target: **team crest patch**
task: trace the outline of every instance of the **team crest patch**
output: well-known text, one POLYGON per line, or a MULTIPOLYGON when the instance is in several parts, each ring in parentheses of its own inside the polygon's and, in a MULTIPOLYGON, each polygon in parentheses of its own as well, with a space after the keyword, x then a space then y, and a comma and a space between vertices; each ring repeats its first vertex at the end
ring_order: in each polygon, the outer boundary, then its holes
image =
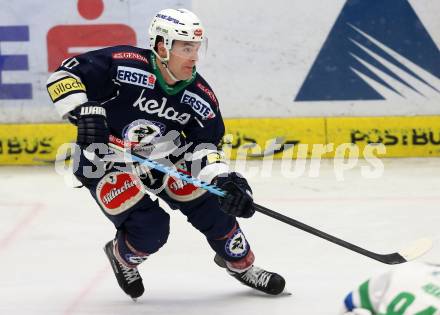
POLYGON ((249 247, 247 242, 240 228, 238 228, 234 233, 227 241, 225 245, 225 249, 227 254, 232 257, 236 258, 240 258, 245 256, 247 254, 249 247))
POLYGON ((127 210, 137 203, 144 195, 140 188, 140 184, 131 174, 120 172, 111 172, 102 178, 98 184, 96 190, 96 196, 99 203, 104 210, 106 212, 111 215, 117 215, 127 210))
POLYGON ((158 138, 164 135, 166 127, 164 123, 142 119, 139 119, 134 121, 125 127, 124 128, 122 133, 125 141, 128 141, 134 145, 147 145, 153 143, 158 138))

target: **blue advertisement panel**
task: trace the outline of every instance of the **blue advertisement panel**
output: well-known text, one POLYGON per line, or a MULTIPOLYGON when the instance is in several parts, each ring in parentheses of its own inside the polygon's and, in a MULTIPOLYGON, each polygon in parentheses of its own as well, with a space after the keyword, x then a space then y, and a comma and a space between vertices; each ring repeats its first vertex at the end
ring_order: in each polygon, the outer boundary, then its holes
POLYGON ((405 0, 348 0, 345 4, 294 101, 319 101, 382 100, 396 97, 408 98, 416 100, 420 98, 440 98, 440 51, 409 2, 405 0))

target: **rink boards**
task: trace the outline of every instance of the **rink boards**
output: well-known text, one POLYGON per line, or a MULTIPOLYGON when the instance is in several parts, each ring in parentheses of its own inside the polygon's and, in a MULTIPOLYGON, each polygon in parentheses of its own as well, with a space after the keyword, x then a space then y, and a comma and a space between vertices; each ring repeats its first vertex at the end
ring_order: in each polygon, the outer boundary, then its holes
MULTIPOLYGON (((337 117, 315 118, 270 118, 226 119, 226 134, 223 149, 231 159, 294 158, 329 158, 345 156, 352 156, 367 157, 373 155, 379 157, 429 157, 440 156, 440 116, 416 116, 412 117, 337 117)), ((59 147, 65 143, 75 142, 75 127, 69 124, 5 124, 0 126, 0 164, 39 165, 54 162, 59 147)))

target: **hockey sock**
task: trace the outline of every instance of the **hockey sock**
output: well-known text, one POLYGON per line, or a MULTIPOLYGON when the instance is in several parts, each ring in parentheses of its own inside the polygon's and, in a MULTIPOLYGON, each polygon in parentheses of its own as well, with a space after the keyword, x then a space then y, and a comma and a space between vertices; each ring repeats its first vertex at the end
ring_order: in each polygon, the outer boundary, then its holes
POLYGON ((131 268, 135 267, 144 261, 148 258, 149 254, 136 250, 128 241, 125 233, 119 232, 117 236, 117 243, 115 249, 115 255, 119 262, 131 268))

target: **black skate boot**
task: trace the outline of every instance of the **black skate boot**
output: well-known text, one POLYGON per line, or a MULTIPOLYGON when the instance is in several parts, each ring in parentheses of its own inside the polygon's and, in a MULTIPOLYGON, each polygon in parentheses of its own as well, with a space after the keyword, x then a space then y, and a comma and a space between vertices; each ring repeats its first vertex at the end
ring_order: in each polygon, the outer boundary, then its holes
POLYGON ((144 293, 144 288, 141 277, 136 267, 132 268, 126 266, 118 261, 114 253, 114 241, 110 241, 105 245, 104 250, 110 262, 119 285, 121 289, 135 301, 144 293))
POLYGON ((283 277, 276 273, 270 272, 253 265, 247 270, 241 273, 234 271, 230 270, 227 265, 224 259, 217 254, 214 259, 216 264, 223 268, 226 268, 227 272, 243 284, 247 286, 262 292, 272 295, 277 295, 283 292, 285 285, 285 281, 283 277))

